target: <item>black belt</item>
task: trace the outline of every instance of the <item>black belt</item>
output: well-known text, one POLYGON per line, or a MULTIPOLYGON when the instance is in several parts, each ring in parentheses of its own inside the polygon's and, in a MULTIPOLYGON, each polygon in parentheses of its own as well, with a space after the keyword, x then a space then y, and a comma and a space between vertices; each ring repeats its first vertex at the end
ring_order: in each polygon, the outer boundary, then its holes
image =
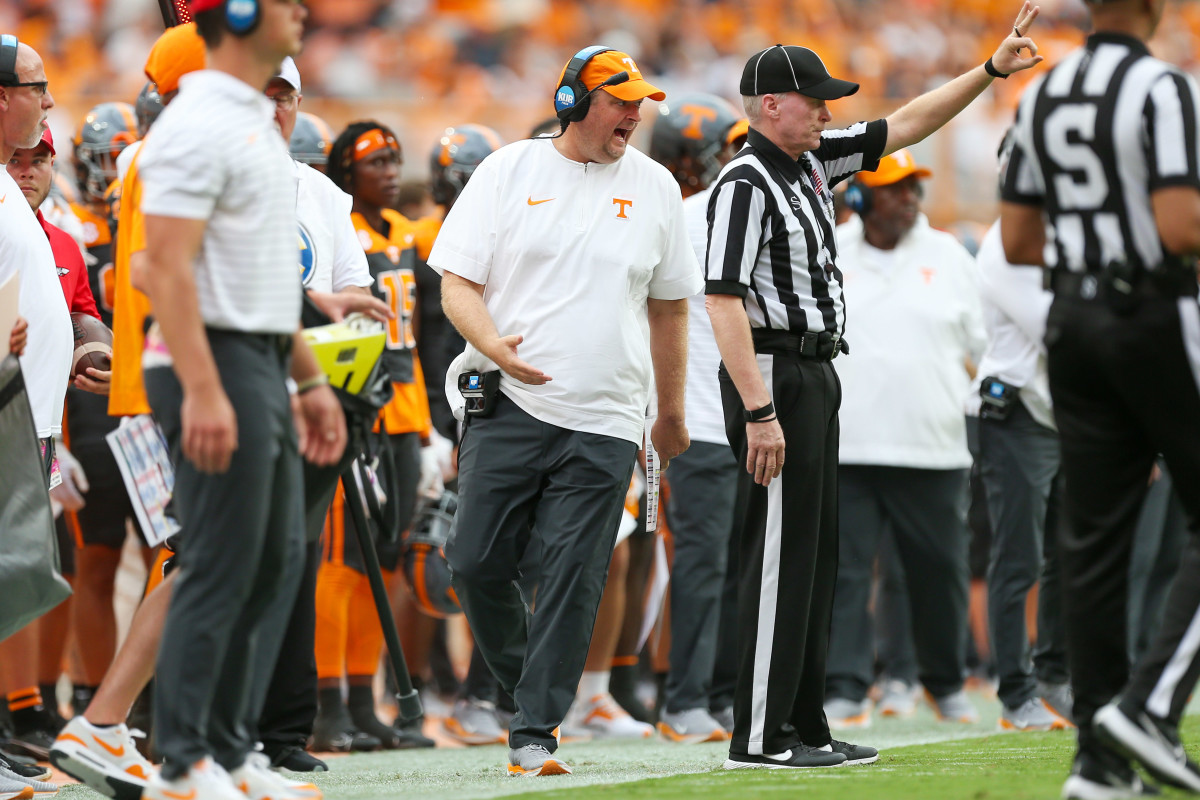
POLYGON ((1198 296, 1197 274, 1192 268, 1166 267, 1154 270, 1137 269, 1126 276, 1118 276, 1108 272, 1076 272, 1059 269, 1051 271, 1048 282, 1049 287, 1056 295, 1080 298, 1090 300, 1101 296, 1107 291, 1117 291, 1132 299, 1159 299, 1198 296))
POLYGON ((293 334, 288 334, 248 332, 244 331, 206 327, 206 333, 210 339, 219 339, 228 338, 248 342, 273 355, 285 358, 290 355, 293 343, 293 334))
POLYGON ((756 352, 764 354, 785 355, 796 355, 802 358, 829 362, 842 352, 848 353, 848 346, 840 335, 824 332, 816 333, 812 332, 794 333, 785 331, 762 329, 752 329, 752 336, 756 352))

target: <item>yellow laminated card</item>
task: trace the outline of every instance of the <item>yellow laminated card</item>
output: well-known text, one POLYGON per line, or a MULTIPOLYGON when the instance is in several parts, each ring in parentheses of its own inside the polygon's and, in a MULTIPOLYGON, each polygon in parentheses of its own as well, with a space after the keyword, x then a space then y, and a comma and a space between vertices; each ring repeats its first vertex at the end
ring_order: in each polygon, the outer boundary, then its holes
POLYGON ((382 354, 385 347, 386 334, 382 324, 361 314, 354 314, 347 317, 343 322, 303 329, 303 335, 332 384, 351 394, 360 392, 382 354))

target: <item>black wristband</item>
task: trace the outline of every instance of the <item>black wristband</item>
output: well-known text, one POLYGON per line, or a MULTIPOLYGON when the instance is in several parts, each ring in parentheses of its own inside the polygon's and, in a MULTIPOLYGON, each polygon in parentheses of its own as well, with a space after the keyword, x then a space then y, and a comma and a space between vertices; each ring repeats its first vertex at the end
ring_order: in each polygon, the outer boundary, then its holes
POLYGON ((1006 79, 1009 75, 1000 72, 995 66, 992 59, 990 56, 983 66, 986 73, 995 78, 1006 79))
POLYGON ((767 421, 767 417, 774 415, 775 410, 772 402, 768 402, 768 404, 756 410, 743 409, 743 414, 745 422, 754 422, 767 421))

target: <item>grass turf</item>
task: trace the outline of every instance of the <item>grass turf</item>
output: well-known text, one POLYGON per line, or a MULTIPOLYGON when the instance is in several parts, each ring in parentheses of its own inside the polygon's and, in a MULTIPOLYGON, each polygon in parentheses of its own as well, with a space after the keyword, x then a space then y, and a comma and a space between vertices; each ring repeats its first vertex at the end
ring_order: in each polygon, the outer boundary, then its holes
MULTIPOLYGON (((880 762, 868 766, 794 772, 720 769, 727 751, 725 744, 675 745, 659 740, 565 744, 558 753, 575 771, 573 775, 540 779, 509 778, 505 773, 507 750, 501 746, 365 754, 330 759, 331 772, 312 776, 330 800, 399 800, 445 796, 467 800, 537 792, 540 800, 603 800, 614 798, 653 798, 657 800, 716 800, 720 798, 804 796, 805 800, 941 800, 1021 800, 1058 797, 1073 755, 1074 732, 997 734, 996 702, 975 698, 985 719, 976 725, 938 723, 926 709, 907 721, 877 719, 869 730, 834 734, 881 748, 880 762)), ((1200 716, 1185 718, 1183 740, 1200 744, 1200 716)), ((82 800, 96 795, 81 785, 64 786, 59 797, 82 800)), ((1168 790, 1164 797, 1185 796, 1168 790)))

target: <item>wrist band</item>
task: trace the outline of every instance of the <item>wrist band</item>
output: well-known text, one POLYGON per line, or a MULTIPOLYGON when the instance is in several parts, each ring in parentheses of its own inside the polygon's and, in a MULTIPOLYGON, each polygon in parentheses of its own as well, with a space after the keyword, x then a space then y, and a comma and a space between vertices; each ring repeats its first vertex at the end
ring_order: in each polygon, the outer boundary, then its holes
POLYGON ((767 417, 774 415, 775 410, 772 402, 768 402, 765 406, 755 410, 743 409, 743 414, 745 422, 756 422, 767 421, 767 417))
POLYGON ((313 389, 323 386, 328 385, 329 381, 328 377, 325 373, 321 372, 297 383, 296 393, 301 395, 313 389))
POLYGON ((992 59, 990 56, 983 66, 986 73, 995 78, 1006 79, 1009 75, 1000 72, 995 66, 992 59))

